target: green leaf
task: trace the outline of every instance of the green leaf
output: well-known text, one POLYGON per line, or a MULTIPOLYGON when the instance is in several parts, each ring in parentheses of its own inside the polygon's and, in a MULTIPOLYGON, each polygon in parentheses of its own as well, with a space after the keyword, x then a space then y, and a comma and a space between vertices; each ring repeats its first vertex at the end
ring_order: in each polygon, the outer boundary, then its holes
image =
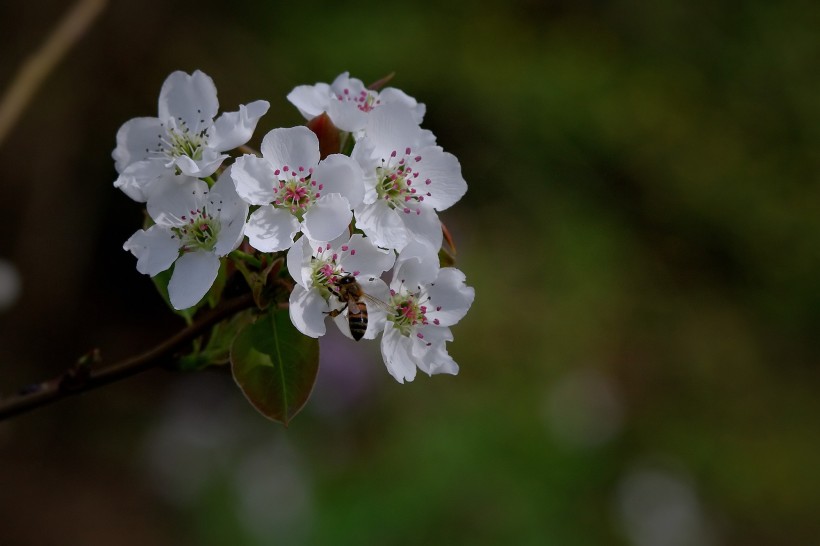
POLYGON ((223 365, 230 362, 230 351, 233 341, 240 330, 253 322, 254 317, 252 309, 239 312, 230 318, 215 325, 211 330, 204 347, 200 348, 196 347, 193 352, 180 358, 178 362, 178 368, 183 371, 196 371, 212 365, 223 365))
POLYGON ((254 324, 246 326, 235 338, 231 350, 231 362, 234 379, 252 405, 265 416, 286 426, 305 404, 312 390, 318 371, 319 351, 318 340, 302 335, 291 323, 287 312, 272 311, 260 317, 254 324))
POLYGON ((276 286, 270 279, 277 277, 284 263, 284 258, 280 255, 273 260, 270 255, 261 261, 255 257, 240 251, 234 251, 229 255, 235 268, 241 273, 250 289, 257 307, 264 309, 270 306, 271 302, 276 300, 276 286))

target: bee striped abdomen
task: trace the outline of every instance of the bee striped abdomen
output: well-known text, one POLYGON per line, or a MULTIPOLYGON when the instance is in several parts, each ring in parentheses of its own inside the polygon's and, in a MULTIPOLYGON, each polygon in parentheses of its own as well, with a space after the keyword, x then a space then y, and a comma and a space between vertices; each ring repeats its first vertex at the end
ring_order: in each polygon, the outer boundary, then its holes
POLYGON ((365 335, 368 323, 368 318, 367 309, 365 303, 361 301, 357 302, 350 302, 348 306, 348 322, 351 334, 354 340, 358 341, 365 335), (356 313, 353 309, 357 309, 356 313))
POLYGON ((368 316, 366 304, 362 300, 365 295, 360 285, 353 276, 347 275, 337 281, 332 291, 337 297, 339 301, 345 304, 341 309, 333 310, 327 313, 332 317, 336 317, 347 308, 347 319, 351 335, 354 340, 358 341, 363 338, 366 332, 368 323, 368 316))

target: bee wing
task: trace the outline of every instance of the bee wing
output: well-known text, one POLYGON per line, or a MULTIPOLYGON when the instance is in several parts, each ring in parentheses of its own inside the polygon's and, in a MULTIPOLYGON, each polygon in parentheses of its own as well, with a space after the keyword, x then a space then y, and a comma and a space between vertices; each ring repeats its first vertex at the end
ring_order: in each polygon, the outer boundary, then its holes
POLYGON ((367 293, 363 293, 362 296, 368 303, 380 309, 389 315, 394 313, 395 310, 383 301, 367 293))

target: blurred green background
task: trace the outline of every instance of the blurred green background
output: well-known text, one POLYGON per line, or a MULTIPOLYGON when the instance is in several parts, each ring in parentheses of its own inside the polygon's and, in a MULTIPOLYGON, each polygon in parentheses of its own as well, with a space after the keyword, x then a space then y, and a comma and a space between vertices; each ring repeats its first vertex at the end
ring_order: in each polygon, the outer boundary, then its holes
MULTIPOLYGON (((449 347, 462 372, 398 385, 386 373, 375 346, 362 347, 333 336, 324 340, 319 382, 304 412, 286 429, 257 416, 223 371, 189 374, 155 371, 0 424, 0 545, 518 544, 675 546, 820 544, 820 406, 817 338, 820 325, 820 12, 813 1, 766 2, 538 2, 389 2, 114 1, 48 79, 0 150, 0 260, 19 271, 23 292, 0 311, 0 393, 56 375, 93 346, 110 362, 140 352, 181 327, 120 245, 141 224, 141 208, 112 187, 114 137, 119 126, 131 117, 155 115, 159 88, 170 71, 202 69, 215 79, 223 111, 262 97, 272 102, 253 142, 272 128, 304 123, 284 97, 294 86, 330 80, 345 69, 368 83, 395 70, 393 84, 428 105, 425 124, 460 161, 470 190, 460 204, 441 215, 456 237, 461 267, 478 297, 449 347)), ((0 3, 0 89, 6 89, 26 57, 40 45, 67 8, 63 0, 0 3)))

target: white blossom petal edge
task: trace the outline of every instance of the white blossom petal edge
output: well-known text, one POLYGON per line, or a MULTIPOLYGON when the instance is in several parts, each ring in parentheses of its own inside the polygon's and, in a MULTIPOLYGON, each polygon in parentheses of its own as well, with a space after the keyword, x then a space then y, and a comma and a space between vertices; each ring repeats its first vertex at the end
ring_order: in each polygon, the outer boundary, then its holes
POLYGON ((238 112, 225 113, 215 119, 218 112, 218 104, 216 88, 211 78, 197 69, 192 75, 178 70, 167 77, 161 89, 158 104, 158 117, 136 117, 122 125, 117 134, 117 145, 112 154, 119 177, 114 184, 137 202, 148 200, 143 189, 163 171, 195 177, 211 176, 228 156, 222 153, 245 143, 250 139, 259 119, 267 112, 270 104, 262 99, 240 107, 238 112))
POLYGON ((392 104, 407 110, 417 125, 422 123, 426 107, 399 89, 393 88, 386 88, 380 91, 368 89, 361 80, 350 77, 348 72, 343 72, 331 84, 319 83, 312 86, 308 85, 297 86, 286 97, 300 112, 308 120, 326 112, 335 126, 344 131, 361 133, 366 127, 368 114, 383 105, 392 104))
POLYGON ((454 268, 442 268, 435 271, 428 264, 438 264, 435 250, 425 243, 413 242, 406 246, 397 259, 390 288, 390 297, 387 303, 390 308, 381 342, 381 351, 388 371, 398 382, 413 381, 417 368, 430 375, 442 373, 458 374, 458 366, 447 352, 446 343, 453 340, 449 327, 458 322, 468 311, 474 299, 474 289, 466 285, 464 273, 454 268))
POLYGON ((228 168, 209 191, 205 182, 191 177, 184 177, 165 191, 164 210, 158 203, 153 215, 156 224, 145 230, 138 230, 124 245, 124 249, 132 252, 137 259, 137 268, 139 272, 153 276, 175 265, 168 286, 169 298, 175 309, 185 309, 196 305, 210 289, 218 273, 220 258, 238 247, 242 239, 249 206, 237 196, 228 168))
POLYGON ((461 174, 461 166, 456 158, 431 142, 427 133, 416 126, 406 111, 391 105, 385 105, 368 117, 367 136, 357 142, 351 155, 361 166, 364 178, 365 192, 362 204, 354 209, 357 225, 368 237, 372 237, 378 246, 400 250, 411 240, 424 240, 437 249, 441 244, 441 227, 436 212, 450 207, 465 194, 467 185, 461 174))
POLYGON ((341 236, 351 222, 353 215, 352 209, 361 203, 364 194, 361 169, 355 160, 340 154, 332 154, 320 162, 319 140, 306 126, 275 129, 265 135, 261 146, 262 158, 248 154, 237 159, 232 170, 236 191, 247 203, 262 206, 252 214, 248 229, 249 243, 256 249, 265 252, 285 250, 291 247, 295 236, 301 231, 313 240, 326 242, 341 236))

